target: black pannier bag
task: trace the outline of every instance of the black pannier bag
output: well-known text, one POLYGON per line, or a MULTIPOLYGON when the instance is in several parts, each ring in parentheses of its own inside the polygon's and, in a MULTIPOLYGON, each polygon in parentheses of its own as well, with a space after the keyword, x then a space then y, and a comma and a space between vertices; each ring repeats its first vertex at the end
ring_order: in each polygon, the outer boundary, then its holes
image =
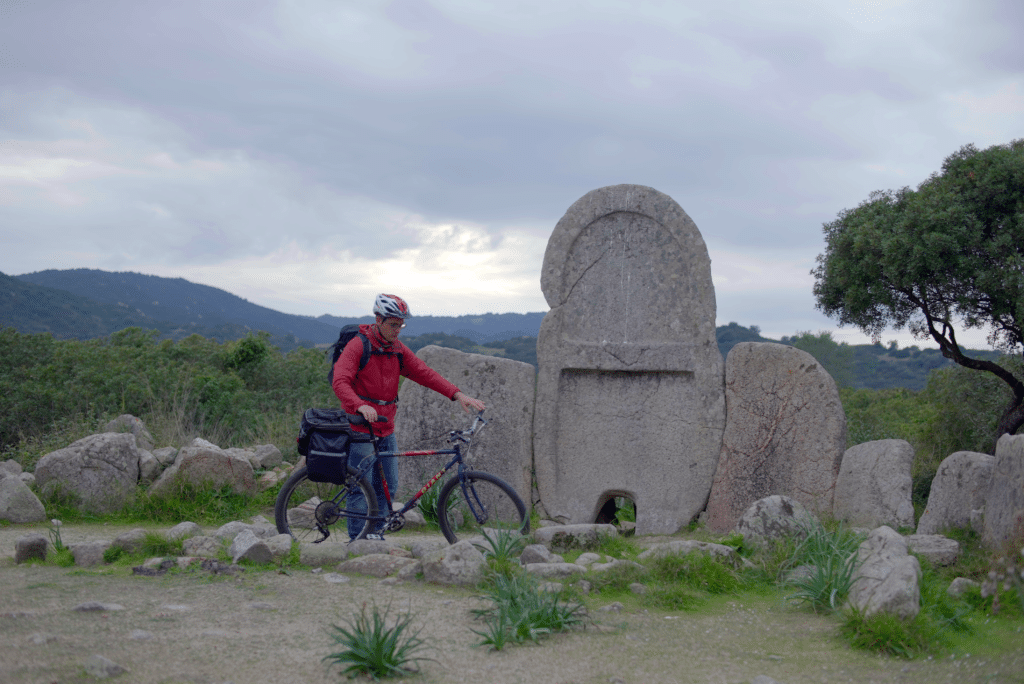
POLYGON ((344 484, 347 471, 347 454, 351 436, 348 420, 344 411, 340 409, 326 409, 310 408, 305 411, 301 422, 297 445, 298 453, 306 457, 307 476, 310 481, 323 483, 344 484))

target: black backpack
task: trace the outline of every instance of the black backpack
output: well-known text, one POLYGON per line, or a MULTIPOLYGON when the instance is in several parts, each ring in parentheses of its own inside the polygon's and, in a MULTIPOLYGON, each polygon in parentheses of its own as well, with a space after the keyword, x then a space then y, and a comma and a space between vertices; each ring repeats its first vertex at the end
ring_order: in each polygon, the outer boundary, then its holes
POLYGON ((360 333, 358 324, 350 324, 341 328, 338 339, 328 350, 331 357, 330 369, 327 375, 328 383, 333 385, 333 373, 336 362, 349 342, 357 335, 362 340, 363 350, 360 360, 358 369, 362 370, 367 364, 371 353, 375 354, 394 355, 399 357, 400 369, 405 366, 402 352, 389 352, 375 348, 371 344, 367 336, 360 333))

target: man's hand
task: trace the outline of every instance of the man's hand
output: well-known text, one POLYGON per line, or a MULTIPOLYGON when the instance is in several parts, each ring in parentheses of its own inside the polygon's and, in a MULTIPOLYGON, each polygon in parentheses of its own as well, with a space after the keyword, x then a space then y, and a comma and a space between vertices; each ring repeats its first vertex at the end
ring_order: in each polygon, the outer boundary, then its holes
POLYGON ((454 399, 459 402, 465 412, 469 412, 471 409, 478 412, 486 410, 485 404, 481 401, 459 391, 454 395, 454 399))
POLYGON ((357 408, 357 411, 367 422, 372 423, 376 421, 378 416, 377 412, 372 406, 366 405, 362 405, 357 408))

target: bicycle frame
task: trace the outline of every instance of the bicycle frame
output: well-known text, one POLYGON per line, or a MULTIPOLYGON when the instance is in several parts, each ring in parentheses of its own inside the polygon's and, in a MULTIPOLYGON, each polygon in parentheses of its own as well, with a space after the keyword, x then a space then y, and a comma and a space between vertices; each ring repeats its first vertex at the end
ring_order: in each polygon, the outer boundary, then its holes
MULTIPOLYGON (((378 451, 377 439, 373 432, 372 424, 367 422, 375 455, 365 466, 361 467, 355 476, 357 482, 367 476, 375 466, 386 498, 387 512, 375 516, 352 514, 345 516, 354 519, 384 522, 386 527, 390 521, 400 518, 416 506, 421 497, 439 481, 453 466, 458 465, 457 473, 465 495, 465 473, 466 467, 459 442, 469 443, 465 436, 472 437, 487 424, 479 413, 468 431, 450 431, 448 441, 453 443, 453 447, 447 449, 408 451, 378 451), (433 476, 397 511, 392 511, 393 501, 383 469, 382 459, 388 457, 443 456, 455 456, 433 476)), ((479 518, 471 497, 467 497, 467 502, 475 517, 479 518)), ((340 491, 334 498, 342 497, 346 492, 340 491)), ((329 534, 325 529, 322 533, 329 534)))

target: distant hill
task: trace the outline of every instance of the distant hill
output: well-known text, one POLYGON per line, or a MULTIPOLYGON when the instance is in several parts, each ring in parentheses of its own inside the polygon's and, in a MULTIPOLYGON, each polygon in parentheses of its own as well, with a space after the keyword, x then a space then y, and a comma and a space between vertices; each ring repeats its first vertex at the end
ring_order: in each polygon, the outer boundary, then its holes
MULTIPOLYGON (((466 315, 454 317, 434 316, 415 316, 406 322, 406 327, 403 331, 403 337, 416 336, 431 333, 439 333, 467 338, 477 343, 500 341, 522 336, 537 337, 545 312, 520 314, 512 313, 499 314, 491 313, 477 315, 466 315)), ((330 324, 335 332, 342 326, 347 324, 372 322, 373 318, 369 316, 358 318, 345 318, 328 315, 320 315, 316 320, 330 324)))
MULTIPOLYGON (((107 304, 60 289, 37 285, 0 273, 0 327, 11 327, 24 334, 49 333, 59 339, 91 339, 105 336, 128 327, 138 327, 148 330, 156 330, 162 338, 178 340, 193 334, 221 341, 239 339, 256 331, 244 325, 233 323, 202 325, 194 323, 183 324, 154 318, 125 304, 107 304)), ((304 345, 293 335, 271 335, 269 342, 285 351, 304 345)), ((313 346, 307 341, 304 346, 313 346)))
MULTIPOLYGON (((14 276, 19 281, 61 290, 105 304, 132 309, 149 318, 183 326, 217 327, 227 324, 243 326, 248 329, 265 331, 276 337, 294 336, 315 345, 324 345, 334 341, 341 325, 373 321, 371 316, 345 318, 328 315, 313 317, 288 314, 257 305, 218 288, 196 284, 181 278, 167 278, 130 272, 109 272, 92 269, 48 270, 14 276)), ((410 319, 404 334, 410 336, 428 333, 442 333, 464 337, 480 343, 537 335, 544 312, 523 314, 489 314, 452 317, 421 316, 410 319)))
POLYGON ((292 336, 315 343, 326 341, 338 332, 328 325, 313 318, 286 314, 254 304, 218 288, 193 283, 181 278, 167 278, 130 272, 111 272, 89 269, 49 270, 15 276, 20 281, 67 291, 105 304, 126 306, 153 319, 165 321, 181 326, 213 327, 231 324, 268 332, 273 336, 292 336))
POLYGON ((158 322, 132 307, 105 304, 61 290, 37 285, 0 273, 0 321, 2 325, 14 327, 21 333, 51 333, 54 337, 85 339, 103 336, 126 327, 135 326, 155 328, 158 322))

